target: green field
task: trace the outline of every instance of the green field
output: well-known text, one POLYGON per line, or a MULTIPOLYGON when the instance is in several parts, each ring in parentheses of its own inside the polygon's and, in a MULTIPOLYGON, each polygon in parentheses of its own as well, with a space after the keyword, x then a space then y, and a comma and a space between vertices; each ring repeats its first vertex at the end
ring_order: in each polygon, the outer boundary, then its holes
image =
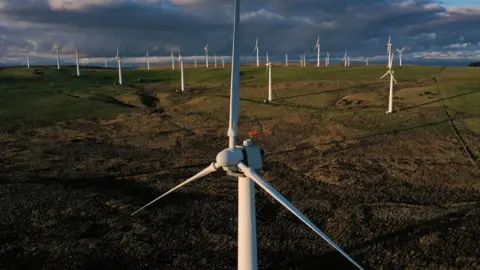
MULTIPOLYGON (((131 212, 208 165, 227 144, 230 85, 230 68, 185 68, 186 92, 180 92, 180 71, 160 67, 150 70, 123 70, 123 85, 117 85, 117 69, 82 68, 80 77, 74 76, 75 68, 56 69, 52 67, 10 67, 0 69, 0 210, 0 243, 0 267, 82 269, 99 268, 158 269, 231 269, 236 267, 236 183, 228 176, 210 177, 192 184, 148 209, 140 216, 130 217, 131 212)), ((480 220, 480 72, 479 68, 413 66, 395 67, 394 113, 387 114, 389 78, 379 79, 387 69, 382 65, 317 68, 285 67, 278 63, 272 70, 274 100, 267 104, 266 68, 241 66, 239 141, 248 138, 248 132, 256 128, 261 133, 252 139, 266 150, 263 176, 367 269, 419 269, 476 268, 480 259, 480 252, 476 237, 480 220)), ((319 237, 257 189, 257 228, 260 269, 312 269, 310 265, 347 266, 319 237)))

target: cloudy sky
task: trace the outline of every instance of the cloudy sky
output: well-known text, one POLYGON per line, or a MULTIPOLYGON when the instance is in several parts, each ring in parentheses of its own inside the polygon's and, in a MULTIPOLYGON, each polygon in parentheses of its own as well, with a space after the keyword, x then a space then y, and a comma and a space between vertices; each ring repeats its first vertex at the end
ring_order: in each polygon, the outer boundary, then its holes
MULTIPOLYGON (((257 0, 243 0, 241 4, 241 52, 243 56, 254 56, 253 47, 258 36, 262 55, 267 51, 272 55, 280 56, 289 53, 292 59, 304 52, 314 55, 313 48, 319 33, 321 41, 322 53, 330 52, 333 57, 341 57, 346 49, 353 58, 383 56, 386 51, 385 44, 390 34, 394 48, 407 47, 405 58, 428 59, 480 58, 480 0, 257 0)), ((25 61, 24 52, 27 47, 31 52, 32 62, 52 57, 52 46, 56 42, 63 46, 63 53, 69 53, 75 47, 90 58, 114 57, 119 43, 122 57, 142 57, 148 47, 152 56, 168 56, 172 47, 186 55, 203 55, 203 46, 208 42, 210 54, 229 55, 231 51, 232 9, 233 0, 0 0, 0 63, 21 63, 25 61)))

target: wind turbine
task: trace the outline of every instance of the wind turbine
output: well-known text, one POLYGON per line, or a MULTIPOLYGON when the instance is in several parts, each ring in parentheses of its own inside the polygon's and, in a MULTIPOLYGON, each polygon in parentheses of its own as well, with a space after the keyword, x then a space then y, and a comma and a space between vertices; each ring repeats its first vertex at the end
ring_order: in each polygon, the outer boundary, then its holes
POLYGON ((329 66, 330 54, 329 53, 325 54, 327 55, 326 58, 326 66, 328 67, 329 66))
POLYGON ((303 67, 304 66, 303 63, 303 54, 301 54, 300 57, 300 66, 303 67))
POLYGON ((258 67, 260 66, 259 53, 258 38, 256 40, 256 44, 254 50, 253 49, 254 53, 256 50, 256 66, 258 67))
POLYGON ((344 60, 344 67, 347 67, 347 51, 345 51, 345 54, 343 59, 341 60, 344 60))
POLYGON ((306 67, 307 65, 306 54, 303 54, 303 67, 306 67))
POLYGON ((194 58, 194 68, 197 68, 197 57, 195 53, 194 58))
POLYGON ((393 83, 394 81, 396 85, 397 83, 397 82, 394 77, 394 72, 392 69, 393 56, 394 56, 392 51, 390 51, 389 60, 388 70, 387 71, 380 79, 383 79, 385 76, 390 75, 390 81, 389 98, 388 111, 386 112, 387 114, 392 113, 393 109, 393 83))
POLYGON ((317 42, 315 48, 316 50, 317 48, 317 67, 320 67, 320 51, 321 53, 320 44, 320 39, 318 34, 317 38, 317 42))
POLYGON ((347 59, 348 66, 350 66, 350 56, 348 56, 347 59))
POLYGON ((405 48, 404 46, 401 50, 397 49, 396 50, 398 51, 399 55, 399 65, 401 68, 402 64, 402 58, 403 52, 405 49, 405 48))
POLYGON ((165 196, 187 184, 217 171, 221 168, 231 176, 238 177, 238 251, 237 268, 240 270, 255 270, 258 268, 257 259, 257 247, 254 185, 256 184, 286 208, 339 252, 359 269, 364 269, 356 262, 295 207, 282 195, 256 172, 262 168, 262 151, 258 145, 253 144, 251 139, 244 140, 242 145, 236 145, 238 120, 239 116, 239 89, 240 73, 239 56, 236 50, 239 37, 236 27, 240 17, 239 12, 239 0, 235 0, 233 35, 231 84, 230 109, 229 126, 228 130, 229 144, 228 148, 221 151, 217 156, 215 162, 192 177, 157 198, 133 213, 134 215, 165 196))
POLYGON ((185 91, 184 74, 184 60, 180 53, 179 51, 179 53, 178 60, 180 64, 181 76, 181 91, 183 92, 185 91))
POLYGON ((370 65, 369 64, 369 59, 367 56, 365 60, 366 66, 370 65))
POLYGON ((225 63, 224 56, 222 56, 222 67, 225 68, 225 63))
POLYGON ((108 64, 107 59, 104 59, 104 65, 106 69, 108 68, 108 64))
POLYGON ((119 44, 117 47, 117 53, 116 57, 118 69, 118 73, 119 85, 122 85, 123 83, 122 76, 121 63, 121 59, 119 55, 119 44))
POLYGON ((29 50, 27 49, 25 49, 27 63, 27 67, 30 68, 29 52, 29 50))
POLYGON ((146 51, 146 56, 147 70, 150 70, 150 66, 149 55, 148 48, 146 51))
POLYGON ((79 62, 78 55, 78 51, 76 48, 72 51, 75 53, 76 62, 76 66, 77 76, 80 76, 80 71, 79 62))
POLYGON ((272 63, 270 62, 268 62, 264 65, 266 66, 266 70, 268 74, 268 102, 272 101, 272 63))
POLYGON ((269 55, 267 51, 266 56, 266 63, 267 63, 271 62, 269 60, 269 55))
POLYGON ((288 67, 288 55, 286 52, 285 57, 285 67, 288 67))
POLYGON ((175 70, 175 64, 174 53, 174 49, 172 48, 170 57, 171 57, 172 66, 172 70, 175 70))
POLYGON ((61 48, 61 46, 60 46, 56 44, 55 43, 53 50, 53 52, 57 52, 56 53, 57 69, 60 70, 60 63, 59 52, 61 48))
POLYGON ((208 68, 208 44, 206 44, 206 46, 204 48, 205 54, 206 68, 208 68))
POLYGON ((217 57, 215 53, 214 56, 214 67, 217 68, 217 57))

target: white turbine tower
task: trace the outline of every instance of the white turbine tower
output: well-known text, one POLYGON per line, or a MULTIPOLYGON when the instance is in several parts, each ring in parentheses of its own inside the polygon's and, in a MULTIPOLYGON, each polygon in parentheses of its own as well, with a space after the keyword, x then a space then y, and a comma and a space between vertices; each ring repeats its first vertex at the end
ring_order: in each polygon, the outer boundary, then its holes
POLYGON ((239 37, 237 29, 240 16, 239 13, 239 0, 235 0, 234 25, 233 39, 230 108, 229 126, 228 130, 229 144, 229 148, 222 150, 217 156, 215 162, 189 179, 178 185, 133 213, 132 216, 162 198, 168 194, 193 181, 204 177, 221 169, 227 172, 227 175, 238 177, 238 250, 237 269, 242 270, 258 270, 257 255, 256 221, 255 208, 255 195, 254 188, 256 184, 286 208, 352 263, 361 270, 363 268, 347 254, 315 225, 308 219, 281 194, 259 175, 257 171, 262 168, 262 151, 258 145, 253 144, 251 139, 244 140, 242 145, 235 145, 237 137, 237 129, 239 114, 239 100, 240 72, 239 57, 236 51, 239 37))
POLYGON ((172 47, 170 58, 171 56, 172 70, 175 70, 175 63, 174 54, 174 50, 172 47))
POLYGON ((181 91, 183 92, 185 91, 184 74, 184 60, 180 53, 179 51, 179 53, 178 60, 180 64, 181 78, 181 91))
POLYGON ((105 68, 108 68, 108 63, 106 58, 104 61, 104 64, 105 68))
POLYGON ((268 74, 268 102, 272 101, 272 64, 271 62, 267 62, 265 66, 266 66, 266 70, 268 74))
POLYGON ((146 51, 146 56, 147 70, 150 70, 150 66, 149 55, 148 48, 146 51))
POLYGON ((349 67, 350 65, 350 56, 347 57, 347 63, 349 67))
POLYGON ((121 63, 121 59, 119 55, 119 46, 117 46, 117 53, 116 57, 118 69, 118 73, 119 85, 122 85, 123 84, 122 75, 121 63))
POLYGON ((217 57, 215 53, 214 56, 214 67, 217 68, 217 57))
POLYGON ((194 68, 197 68, 197 57, 195 53, 194 58, 194 68))
POLYGON ((303 54, 301 54, 300 57, 300 66, 303 67, 303 54))
POLYGON ((390 80, 389 99, 388 110, 386 113, 388 114, 393 112, 393 83, 394 81, 396 85, 397 83, 397 82, 394 77, 394 72, 392 69, 393 56, 393 52, 391 50, 388 58, 389 62, 388 70, 387 71, 380 79, 383 79, 385 76, 390 75, 390 80))
POLYGON ((343 59, 342 59, 344 62, 344 67, 347 67, 347 51, 345 51, 345 54, 343 59))
POLYGON ((303 67, 306 67, 307 65, 306 54, 303 54, 303 67))
POLYGON ((328 68, 329 65, 330 55, 328 52, 326 55, 326 65, 328 68))
POLYGON ((254 53, 256 50, 256 66, 259 67, 260 65, 259 53, 258 38, 256 40, 256 44, 254 50, 253 49, 254 53))
POLYGON ((25 49, 26 58, 27 62, 27 67, 30 68, 30 63, 29 54, 29 50, 27 49, 25 49))
POLYGON ((225 68, 225 60, 223 55, 222 58, 222 67, 225 68))
POLYGON ((76 64, 76 68, 77 76, 80 76, 80 71, 79 62, 78 55, 78 51, 76 48, 72 51, 75 53, 76 64))
POLYGON ((320 39, 318 34, 317 38, 317 42, 315 48, 316 50, 317 48, 317 67, 320 67, 320 55, 321 51, 320 46, 320 39))
POLYGON ((288 67, 288 55, 286 52, 285 57, 285 67, 288 67))
POLYGON ((53 49, 54 53, 55 51, 56 53, 57 69, 60 70, 60 61, 59 52, 61 48, 59 45, 55 44, 53 49))
POLYGON ((366 66, 370 65, 369 64, 369 59, 367 56, 365 60, 366 66))
POLYGON ((206 44, 206 46, 204 48, 205 54, 205 58, 206 68, 208 68, 208 44, 206 44))
POLYGON ((266 63, 267 63, 271 62, 269 60, 269 55, 267 51, 266 56, 266 63))
POLYGON ((404 48, 400 49, 402 50, 396 49, 398 51, 399 55, 399 65, 401 68, 402 64, 402 59, 403 51, 405 50, 405 46, 404 48))

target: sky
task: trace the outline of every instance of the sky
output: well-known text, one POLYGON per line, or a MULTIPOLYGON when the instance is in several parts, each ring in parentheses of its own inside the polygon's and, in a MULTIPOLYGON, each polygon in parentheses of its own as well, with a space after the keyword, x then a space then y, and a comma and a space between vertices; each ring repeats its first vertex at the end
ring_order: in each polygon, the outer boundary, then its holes
MULTIPOLYGON (((241 5, 241 29, 240 52, 245 59, 254 59, 255 38, 259 38, 260 54, 280 57, 287 53, 292 60, 300 57, 300 53, 307 53, 312 59, 315 55, 314 47, 319 34, 323 58, 328 51, 333 59, 342 58, 346 50, 353 60, 359 61, 368 56, 372 60, 385 58, 388 36, 392 36, 393 49, 405 47, 404 58, 414 60, 451 59, 476 60, 480 58, 480 0, 252 0, 242 0, 241 5)), ((186 56, 204 56, 203 46, 208 43, 209 55, 227 56, 231 55, 231 44, 233 0, 0 0, 0 64, 25 64, 25 48, 29 50, 32 63, 54 62, 52 48, 55 42, 62 46, 62 61, 73 61, 72 49, 77 48, 81 56, 91 60, 112 59, 116 53, 116 46, 120 45, 120 54, 126 61, 143 62, 147 48, 153 61, 167 61, 172 49, 186 56)))

